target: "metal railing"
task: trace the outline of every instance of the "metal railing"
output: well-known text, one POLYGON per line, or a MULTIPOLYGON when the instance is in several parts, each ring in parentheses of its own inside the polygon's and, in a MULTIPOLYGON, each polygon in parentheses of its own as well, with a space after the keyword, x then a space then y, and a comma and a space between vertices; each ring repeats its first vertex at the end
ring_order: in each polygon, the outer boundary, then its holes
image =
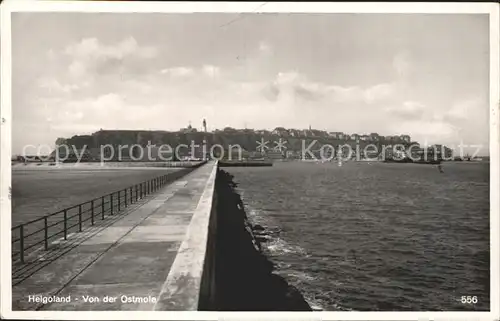
POLYGON ((175 180, 187 174, 196 168, 204 164, 205 161, 190 168, 185 168, 176 172, 166 174, 91 200, 86 202, 75 205, 45 216, 16 226, 11 229, 12 233, 12 263, 17 259, 22 263, 25 263, 25 259, 29 254, 39 250, 49 250, 51 241, 58 237, 62 240, 67 240, 69 233, 82 232, 84 228, 95 225, 100 220, 105 220, 107 217, 117 215, 124 209, 153 193, 175 180))

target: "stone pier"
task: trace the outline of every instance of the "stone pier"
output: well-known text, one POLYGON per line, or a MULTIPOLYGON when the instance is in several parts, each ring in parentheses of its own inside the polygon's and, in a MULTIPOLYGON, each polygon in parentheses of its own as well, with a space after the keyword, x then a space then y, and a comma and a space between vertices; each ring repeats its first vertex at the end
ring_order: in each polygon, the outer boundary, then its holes
POLYGON ((217 162, 209 162, 157 192, 147 201, 130 210, 105 228, 93 232, 76 233, 63 242, 74 242, 74 238, 80 238, 78 245, 13 286, 12 303, 12 310, 102 310, 198 310, 202 301, 209 302, 214 290, 212 285, 213 277, 210 273, 211 239, 210 225, 212 221, 215 179, 217 171, 217 162))

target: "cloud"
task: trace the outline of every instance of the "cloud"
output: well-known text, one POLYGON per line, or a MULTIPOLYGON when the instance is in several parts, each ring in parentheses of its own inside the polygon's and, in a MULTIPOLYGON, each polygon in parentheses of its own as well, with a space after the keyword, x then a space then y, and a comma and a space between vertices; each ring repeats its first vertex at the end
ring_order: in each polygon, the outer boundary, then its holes
POLYGON ((306 81, 304 77, 297 72, 295 71, 289 71, 287 72, 279 72, 276 76, 274 83, 279 86, 286 86, 292 84, 292 85, 297 83, 306 81))
POLYGON ((382 84, 378 84, 364 89, 363 96, 365 101, 369 103, 394 97, 395 91, 395 84, 383 83, 382 84))
POLYGON ((49 77, 44 77, 42 78, 41 78, 37 81, 39 88, 46 90, 49 93, 56 94, 54 95, 61 94, 66 94, 71 93, 71 92, 80 88, 81 87, 75 84, 61 84, 57 79, 49 77))
POLYGON ((280 93, 280 89, 274 84, 270 84, 261 89, 261 93, 265 99, 270 100, 268 101, 275 102, 278 98, 280 93))
POLYGON ((206 65, 202 66, 202 71, 206 76, 210 77, 215 78, 220 76, 220 68, 216 66, 210 65, 206 65))
POLYGON ((86 38, 77 43, 72 44, 66 47, 65 52, 68 55, 74 58, 82 60, 87 60, 89 59, 94 60, 102 58, 105 59, 121 59, 132 56, 136 56, 140 58, 148 59, 153 58, 158 54, 157 50, 153 47, 144 46, 146 47, 140 47, 134 37, 129 37, 113 45, 107 45, 100 43, 98 39, 94 38, 86 38))
POLYGON ((120 128, 125 120, 129 122, 133 119, 132 115, 136 116, 141 114, 141 106, 135 106, 132 109, 122 95, 115 93, 108 93, 97 97, 80 100, 70 100, 60 102, 51 106, 52 121, 52 128, 65 134, 80 132, 86 133, 96 131, 102 128, 120 128))
POLYGON ((316 88, 312 88, 306 85, 298 85, 294 86, 294 92, 295 96, 307 101, 313 101, 321 99, 324 97, 324 93, 316 88))
POLYGON ((129 97, 128 93, 133 93, 133 96, 138 96, 140 97, 144 95, 156 94, 155 90, 158 90, 154 85, 149 82, 144 80, 131 78, 132 79, 123 80, 120 87, 118 86, 120 92, 124 92, 124 97, 129 97))
POLYGON ((395 84, 379 84, 364 88, 357 86, 346 87, 338 86, 330 86, 326 89, 333 94, 333 99, 338 102, 347 103, 365 103, 370 104, 389 99, 394 98, 395 88, 395 84))
POLYGON ((415 101, 404 101, 404 102, 384 108, 384 112, 387 117, 387 127, 390 131, 398 134, 411 133, 412 140, 430 144, 439 143, 448 143, 456 140, 459 135, 459 131, 455 125, 443 119, 439 111, 421 102, 415 101))
POLYGON ((208 64, 202 66, 198 68, 188 67, 182 66, 184 67, 171 67, 160 70, 161 74, 167 75, 170 77, 180 78, 184 78, 199 79, 200 77, 212 79, 221 78, 221 68, 217 66, 208 64))
POLYGON ((399 118, 404 119, 422 119, 426 111, 426 106, 419 102, 411 101, 405 101, 400 105, 396 107, 388 107, 384 110, 399 118))
POLYGON ((311 81, 304 75, 292 70, 288 72, 281 72, 277 74, 275 79, 266 89, 265 96, 275 100, 277 93, 288 93, 294 95, 295 98, 310 101, 326 100, 331 102, 335 102, 344 104, 361 103, 371 104, 390 99, 394 97, 395 91, 395 84, 383 83, 363 88, 356 86, 346 87, 324 83, 311 81))
POLYGON ((423 144, 426 143, 430 144, 439 143, 446 143, 455 142, 459 135, 456 127, 446 122, 433 120, 410 119, 410 120, 389 123, 389 128, 396 133, 411 133, 412 140, 416 140, 423 144))
POLYGON ((159 71, 163 74, 168 74, 169 76, 176 77, 185 77, 194 75, 194 73, 195 73, 193 69, 188 67, 174 67, 172 68, 161 69, 163 70, 159 71))
POLYGON ((453 145, 466 141, 470 144, 478 144, 487 146, 489 141, 488 132, 477 130, 476 124, 488 124, 488 102, 477 98, 473 98, 454 102, 449 108, 442 110, 426 105, 421 102, 411 101, 406 101, 402 105, 385 109, 386 113, 395 120, 390 124, 390 128, 394 131, 403 133, 404 132, 412 133, 412 137, 419 141, 431 143, 441 143, 453 145))
MULTIPOLYGON (((104 95, 109 92, 136 91, 139 95, 151 92, 149 81, 157 80, 150 77, 150 72, 157 68, 155 60, 159 53, 155 47, 140 45, 132 36, 113 43, 104 44, 96 38, 85 38, 58 49, 53 48, 46 51, 46 58, 50 66, 51 73, 40 77, 35 81, 36 86, 32 92, 31 100, 37 100, 34 104, 39 105, 41 101, 45 102, 59 95, 72 96, 71 100, 83 100, 104 95)), ((172 72, 177 75, 190 72, 187 70, 173 68, 172 72)))
POLYGON ((70 59, 69 71, 70 75, 76 78, 80 78, 109 73, 118 73, 123 74, 129 72, 137 72, 143 69, 148 69, 144 63, 158 56, 158 51, 155 47, 149 46, 142 46, 132 37, 128 37, 119 42, 112 44, 103 44, 96 38, 85 38, 78 42, 70 44, 63 49, 61 55, 66 59, 70 59))
POLYGON ((76 78, 81 78, 86 75, 87 71, 85 64, 80 61, 73 61, 69 67, 69 71, 70 75, 76 78))
POLYGON ((456 101, 449 110, 443 113, 442 120, 454 126, 458 132, 461 140, 466 140, 470 143, 488 145, 489 141, 489 130, 479 130, 478 124, 483 124, 484 127, 489 128, 489 102, 487 98, 474 97, 472 98, 456 101))
POLYGON ((444 118, 450 121, 461 122, 470 119, 471 116, 484 114, 484 108, 481 108, 481 105, 485 106, 485 102, 483 102, 479 99, 470 99, 462 101, 457 102, 444 114, 444 118))
POLYGON ((176 129, 198 116, 210 118, 210 124, 219 127, 243 119, 250 123, 273 127, 281 125, 305 128, 311 123, 320 128, 333 128, 334 124, 329 119, 354 125, 343 125, 337 130, 354 130, 360 122, 358 114, 363 113, 370 121, 366 121, 367 130, 377 131, 382 125, 384 113, 379 110, 380 105, 396 99, 397 85, 390 83, 382 83, 364 87, 358 86, 346 87, 328 83, 310 80, 306 75, 295 70, 277 72, 271 80, 263 81, 256 79, 234 80, 231 69, 223 69, 219 66, 206 64, 199 67, 185 66, 173 66, 148 74, 136 77, 121 78, 111 75, 92 78, 91 83, 95 90, 86 96, 65 99, 53 104, 52 113, 56 114, 53 121, 59 130, 69 130, 64 119, 73 119, 78 124, 73 127, 73 132, 78 133, 78 129, 99 128, 137 128, 176 129), (171 81, 173 77, 184 81, 171 81))

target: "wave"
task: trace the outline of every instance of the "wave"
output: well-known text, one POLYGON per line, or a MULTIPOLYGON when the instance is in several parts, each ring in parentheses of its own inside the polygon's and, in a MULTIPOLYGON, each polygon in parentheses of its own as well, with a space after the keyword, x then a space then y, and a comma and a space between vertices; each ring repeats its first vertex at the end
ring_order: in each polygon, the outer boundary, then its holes
POLYGON ((308 255, 305 249, 297 245, 293 245, 289 243, 279 236, 281 231, 281 229, 275 221, 271 218, 260 211, 251 208, 247 205, 246 207, 248 211, 248 216, 251 223, 253 226, 259 225, 263 227, 267 236, 267 242, 263 244, 263 248, 272 256, 276 256, 289 254, 308 255))
POLYGON ((305 293, 304 297, 307 302, 311 307, 313 311, 324 311, 324 306, 323 306, 321 301, 319 300, 314 299, 314 298, 309 296, 306 294, 305 293))
POLYGON ((353 309, 348 308, 339 304, 335 301, 335 297, 332 293, 332 291, 328 291, 320 293, 313 292, 315 293, 305 292, 304 294, 304 298, 314 311, 353 311, 353 309))
POLYGON ((265 247, 272 255, 280 255, 293 254, 304 255, 308 256, 306 250, 300 247, 301 246, 292 245, 285 241, 281 238, 277 237, 278 238, 271 239, 271 241, 266 244, 265 247))
MULTIPOLYGON (((316 273, 311 274, 297 269, 298 268, 294 263, 290 262, 290 258, 295 256, 303 258, 307 258, 311 257, 307 250, 284 239, 281 233, 281 228, 278 222, 265 211, 253 208, 247 204, 245 204, 249 220, 253 227, 259 225, 264 229, 267 241, 262 243, 262 250, 272 261, 276 268, 275 273, 286 279, 291 284, 299 289, 303 294, 305 300, 314 311, 351 311, 351 309, 340 305, 331 291, 323 291, 316 286, 311 285, 321 283, 320 276, 316 273)), ((329 279, 329 284, 333 281, 329 279)))

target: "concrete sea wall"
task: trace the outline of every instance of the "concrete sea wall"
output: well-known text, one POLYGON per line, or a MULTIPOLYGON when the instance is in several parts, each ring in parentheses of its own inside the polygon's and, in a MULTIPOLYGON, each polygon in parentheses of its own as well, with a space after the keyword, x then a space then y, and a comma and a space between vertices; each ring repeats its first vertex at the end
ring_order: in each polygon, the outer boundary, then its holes
POLYGON ((216 296, 214 310, 225 311, 311 311, 311 308, 297 288, 288 284, 284 278, 273 273, 274 268, 273 263, 261 252, 261 243, 254 233, 257 229, 251 225, 246 214, 244 205, 240 196, 235 189, 236 185, 231 175, 220 169, 216 178, 217 210, 217 225, 215 257, 215 274, 216 296))
POLYGON ((214 278, 215 258, 213 254, 215 250, 214 237, 216 230, 213 225, 217 214, 215 204, 216 197, 215 184, 218 166, 216 162, 209 162, 206 166, 212 166, 211 173, 206 183, 187 230, 186 235, 177 252, 176 257, 161 290, 158 300, 153 310, 163 311, 167 310, 186 311, 205 309, 214 305, 215 297, 215 283, 214 278))
POLYGON ((246 311, 311 311, 311 308, 297 289, 287 283, 285 279, 273 272, 274 266, 262 252, 260 241, 254 234, 254 227, 249 223, 242 200, 235 189, 236 186, 231 175, 214 164, 213 170, 192 219, 185 239, 181 245, 155 309, 160 310, 246 311))

